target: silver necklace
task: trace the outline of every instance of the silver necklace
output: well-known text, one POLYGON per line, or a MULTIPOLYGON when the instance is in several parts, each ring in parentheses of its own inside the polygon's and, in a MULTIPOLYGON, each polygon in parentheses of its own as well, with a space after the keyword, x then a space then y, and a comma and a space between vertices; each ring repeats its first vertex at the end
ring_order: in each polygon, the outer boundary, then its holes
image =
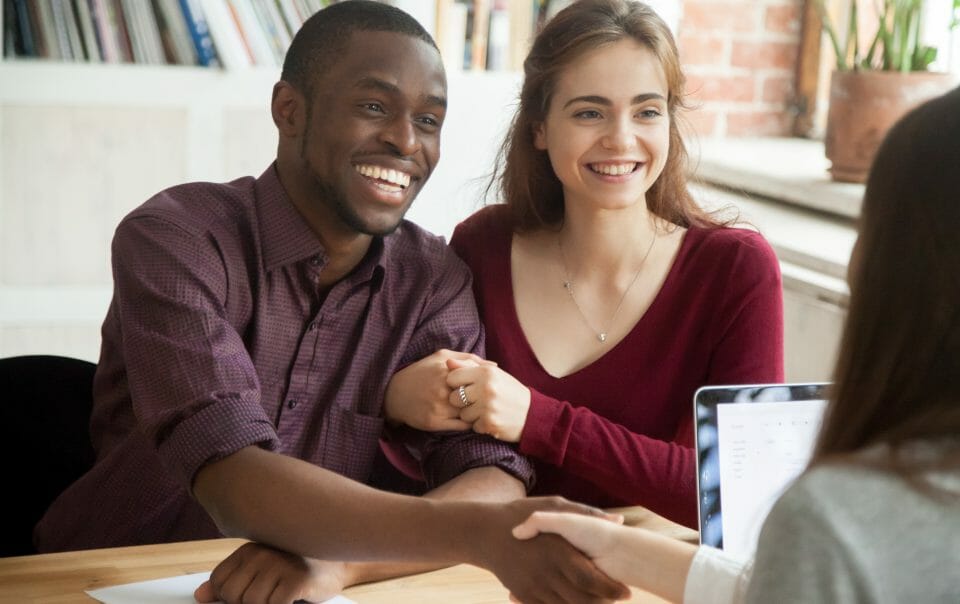
POLYGON ((633 278, 621 297, 613 313, 607 323, 605 328, 601 330, 595 329, 577 301, 574 292, 574 286, 569 273, 562 244, 562 239, 558 233, 557 241, 559 252, 565 275, 563 286, 569 295, 580 316, 584 323, 596 336, 600 343, 605 343, 608 336, 609 330, 618 314, 624 302, 627 295, 637 281, 647 258, 651 252, 657 238, 655 232, 650 243, 633 278))

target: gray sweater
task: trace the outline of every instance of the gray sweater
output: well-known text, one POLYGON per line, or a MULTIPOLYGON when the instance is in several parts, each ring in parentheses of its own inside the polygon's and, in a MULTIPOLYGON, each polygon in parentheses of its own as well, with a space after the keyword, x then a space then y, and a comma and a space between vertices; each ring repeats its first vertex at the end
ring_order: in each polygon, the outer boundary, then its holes
POLYGON ((776 503, 762 528, 752 575, 747 586, 747 603, 829 602, 922 604, 927 602, 960 603, 960 471, 930 475, 931 482, 950 492, 939 497, 917 489, 897 475, 853 465, 823 465, 803 475, 776 503))
MULTIPOLYGON (((939 497, 920 490, 894 473, 869 469, 865 464, 823 465, 804 473, 774 505, 763 526, 754 560, 748 565, 714 548, 700 547, 687 574, 684 604, 769 603, 888 603, 893 604, 960 603, 960 469, 930 475, 928 479, 942 490, 939 497)), ((916 455, 935 457, 941 452, 931 445, 919 445, 910 450, 916 455)), ((876 449, 859 455, 864 461, 881 453, 876 449)))

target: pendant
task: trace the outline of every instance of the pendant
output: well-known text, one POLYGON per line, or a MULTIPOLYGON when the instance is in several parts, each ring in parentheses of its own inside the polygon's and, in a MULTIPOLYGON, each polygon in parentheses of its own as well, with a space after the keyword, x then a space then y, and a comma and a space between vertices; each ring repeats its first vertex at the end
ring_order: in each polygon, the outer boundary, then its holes
POLYGON ((606 333, 599 333, 598 335, 597 333, 598 339, 601 343, 604 343, 606 341, 607 335, 606 333))

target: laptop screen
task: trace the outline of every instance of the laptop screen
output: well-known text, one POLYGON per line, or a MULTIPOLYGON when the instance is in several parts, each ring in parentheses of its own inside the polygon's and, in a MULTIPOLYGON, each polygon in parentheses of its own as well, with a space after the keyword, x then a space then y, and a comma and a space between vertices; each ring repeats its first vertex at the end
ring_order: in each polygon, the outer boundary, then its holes
POLYGON ((826 402, 825 383, 716 386, 699 388, 694 397, 696 433, 700 542, 720 549, 742 560, 752 557, 763 521, 775 501, 794 478, 805 469, 811 455, 826 402))

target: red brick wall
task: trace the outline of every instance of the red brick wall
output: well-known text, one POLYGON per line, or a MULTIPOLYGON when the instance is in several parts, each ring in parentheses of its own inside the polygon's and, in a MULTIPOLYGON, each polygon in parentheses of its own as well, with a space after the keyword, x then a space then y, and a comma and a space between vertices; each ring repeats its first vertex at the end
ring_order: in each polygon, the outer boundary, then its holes
POLYGON ((677 34, 679 48, 687 79, 688 102, 695 109, 685 115, 698 137, 731 136, 770 136, 789 135, 792 121, 791 105, 800 35, 803 0, 682 0, 682 12, 677 34))

